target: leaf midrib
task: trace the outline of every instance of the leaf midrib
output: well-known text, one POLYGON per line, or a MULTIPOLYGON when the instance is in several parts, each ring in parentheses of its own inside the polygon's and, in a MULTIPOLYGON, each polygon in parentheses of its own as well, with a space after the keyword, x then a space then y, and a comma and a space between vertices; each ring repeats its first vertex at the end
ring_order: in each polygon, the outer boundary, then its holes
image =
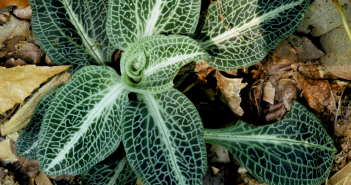
MULTIPOLYGON (((236 27, 233 28, 215 37, 205 41, 206 42, 198 42, 204 47, 202 48, 207 49, 211 46, 214 45, 218 45, 222 42, 228 40, 236 35, 238 36, 242 35, 240 33, 255 25, 268 19, 271 18, 275 17, 279 15, 279 13, 298 5, 304 1, 305 0, 299 0, 299 1, 281 6, 274 9, 269 12, 264 14, 261 16, 254 19, 238 28, 236 27)), ((222 21, 216 26, 224 26, 222 21)))
POLYGON ((165 134, 166 133, 170 133, 165 130, 168 130, 165 126, 164 120, 162 118, 159 111, 161 109, 156 109, 160 107, 159 106, 155 99, 153 95, 145 94, 143 94, 145 98, 146 101, 148 101, 147 105, 152 111, 154 116, 158 121, 156 122, 163 134, 161 135, 165 138, 163 140, 165 141, 166 147, 168 150, 170 154, 171 160, 176 172, 177 177, 178 175, 178 180, 180 184, 185 184, 183 180, 184 180, 180 171, 180 167, 179 166, 175 161, 177 161, 174 151, 172 149, 172 143, 169 139, 165 134))
POLYGON ((84 29, 80 26, 79 22, 74 15, 72 8, 67 1, 68 0, 63 0, 63 2, 70 17, 71 22, 75 27, 82 39, 86 49, 87 49, 89 54, 94 58, 96 63, 103 66, 104 62, 103 58, 100 53, 96 51, 100 51, 96 48, 95 47, 94 43, 90 43, 88 38, 84 37, 86 36, 83 31, 84 29), (94 47, 95 49, 91 48, 94 47))
POLYGON ((217 140, 222 140, 230 142, 254 142, 267 143, 271 143, 280 145, 285 144, 290 144, 288 145, 295 144, 302 145, 310 147, 318 148, 330 151, 335 151, 335 148, 331 148, 321 145, 313 143, 310 143, 306 141, 301 141, 290 139, 284 138, 280 138, 273 136, 250 135, 244 136, 240 135, 222 134, 213 134, 215 135, 209 134, 205 134, 204 137, 204 141, 212 139, 217 140))

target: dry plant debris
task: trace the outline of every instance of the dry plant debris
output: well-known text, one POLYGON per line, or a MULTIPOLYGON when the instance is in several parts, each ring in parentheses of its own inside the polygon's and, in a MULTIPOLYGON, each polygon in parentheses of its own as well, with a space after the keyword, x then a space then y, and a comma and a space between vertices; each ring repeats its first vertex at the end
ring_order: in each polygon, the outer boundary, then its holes
POLYGON ((346 34, 345 30, 343 29, 336 29, 322 36, 320 41, 323 48, 326 52, 326 55, 321 58, 321 62, 326 66, 326 69, 336 76, 347 80, 351 80, 351 43, 346 34))
POLYGON ((29 6, 25 8, 20 8, 18 7, 13 10, 13 14, 18 18, 26 20, 30 20, 32 14, 32 10, 30 6, 29 6))
MULTIPOLYGON (((304 19, 297 31, 303 32, 307 34, 310 33, 312 36, 317 37, 322 35, 342 25, 342 21, 341 21, 339 12, 332 0, 328 1, 316 0, 311 3, 311 4, 307 13, 304 17, 304 19)), ((339 0, 345 14, 347 20, 351 20, 351 5, 349 0, 339 0)))
POLYGON ((0 3, 0 10, 8 6, 9 6, 13 5, 18 6, 22 8, 28 7, 29 5, 29 0, 1 0, 0 3))
POLYGON ((42 87, 40 88, 22 108, 7 122, 3 125, 0 132, 2 136, 8 136, 12 133, 15 133, 20 130, 24 128, 29 122, 31 118, 37 104, 42 97, 42 96, 48 92, 52 89, 66 82, 70 79, 72 75, 66 72, 60 74, 56 76, 42 87))
POLYGON ((243 109, 240 106, 241 100, 240 93, 241 89, 245 88, 247 85, 247 83, 240 83, 242 82, 242 78, 228 78, 224 76, 217 70, 216 69, 215 76, 217 79, 217 86, 220 90, 221 93, 220 98, 226 105, 228 105, 231 110, 236 114, 240 116, 242 116, 244 113, 243 109))
POLYGON ((29 32, 30 24, 28 21, 22 20, 17 19, 16 17, 11 14, 10 15, 9 20, 2 26, 0 26, 0 49, 2 48, 1 46, 4 41, 11 39, 15 36, 19 35, 21 36, 28 37, 29 32))
POLYGON ((29 96, 32 92, 34 90, 37 88, 50 77, 51 77, 68 69, 71 66, 64 66, 44 67, 40 67, 32 65, 27 65, 25 66, 18 66, 11 68, 0 67, 0 81, 3 83, 0 83, 0 103, 1 101, 0 110, 0 114, 2 114, 6 111, 10 109, 17 103, 23 103, 24 99, 29 96))

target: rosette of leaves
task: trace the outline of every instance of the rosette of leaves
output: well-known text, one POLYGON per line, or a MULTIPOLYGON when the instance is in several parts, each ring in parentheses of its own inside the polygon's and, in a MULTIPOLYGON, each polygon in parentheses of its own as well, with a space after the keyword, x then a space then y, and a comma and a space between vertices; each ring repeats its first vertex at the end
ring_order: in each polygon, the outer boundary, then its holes
MULTIPOLYGON (((202 184, 202 178, 206 169, 206 150, 204 139, 214 144, 212 131, 205 136, 201 119, 194 105, 181 93, 173 88, 173 79, 181 67, 191 61, 199 62, 205 59, 210 59, 210 64, 220 69, 219 62, 228 67, 240 60, 250 65, 263 58, 268 49, 274 46, 297 27, 302 15, 307 9, 308 1, 302 0, 261 1, 257 0, 251 1, 221 0, 210 5, 205 23, 199 26, 200 32, 195 32, 199 19, 201 0, 169 0, 30 0, 33 13, 32 18, 33 31, 41 46, 55 64, 73 64, 70 72, 74 72, 71 80, 55 91, 55 95, 45 96, 42 101, 51 104, 47 107, 39 104, 37 108, 39 114, 33 117, 39 125, 26 128, 19 138, 24 142, 27 137, 39 139, 35 145, 21 145, 21 151, 35 152, 38 159, 40 170, 50 175, 76 175, 84 173, 85 182, 101 184, 125 184, 134 183, 135 176, 139 177, 144 185, 153 184, 202 184), (114 152, 122 141, 127 157, 110 165, 95 165, 114 152), (121 75, 108 65, 116 48, 124 51, 120 65, 121 75), (255 37, 246 35, 244 30, 261 31, 255 37), (129 93, 136 93, 136 100, 129 100, 129 93), (239 55, 232 54, 240 50, 239 55), (252 53, 244 54, 246 50, 252 53), (228 34, 226 30, 235 34, 228 34), (242 39, 236 41, 237 36, 242 39)), ((286 139, 284 133, 280 133, 286 140, 276 137, 264 145, 279 148, 288 141, 298 143, 293 145, 286 145, 287 149, 303 147, 295 156, 303 159, 292 164, 309 166, 314 174, 320 163, 319 151, 314 158, 303 158, 304 153, 316 150, 320 147, 328 151, 328 156, 322 159, 329 160, 323 164, 326 170, 331 159, 329 155, 335 150, 327 150, 331 141, 327 134, 322 136, 323 142, 316 142, 310 145, 303 145, 306 137, 286 139)), ((217 130, 227 139, 219 138, 218 143, 228 148, 237 157, 242 151, 248 158, 242 158, 242 162, 251 157, 251 145, 243 144, 238 148, 239 153, 235 153, 230 147, 231 143, 237 144, 230 135, 237 135, 227 130, 217 130)), ((251 127, 238 125, 236 129, 239 134, 252 133, 257 136, 270 134, 270 132, 258 131, 251 127)), ((276 179, 251 169, 253 174, 268 183, 276 184, 276 179)), ((313 135, 315 130, 326 132, 318 124, 311 126, 307 120, 308 134, 313 135)), ((282 182, 290 182, 293 173, 288 172, 279 176, 282 182)), ((316 173, 317 182, 324 178, 326 174, 316 173)), ((266 164, 273 164, 275 158, 266 157, 266 164)), ((291 161, 285 158, 280 165, 292 165, 291 161)), ((301 129, 294 129, 297 135, 307 130, 301 129)), ((290 123, 297 128, 301 120, 290 123)), ((254 148, 264 156, 271 154, 254 148)), ((282 173, 269 168, 272 174, 282 173)), ((252 169, 250 162, 245 167, 252 169)), ((311 176, 302 176, 302 180, 311 176)))

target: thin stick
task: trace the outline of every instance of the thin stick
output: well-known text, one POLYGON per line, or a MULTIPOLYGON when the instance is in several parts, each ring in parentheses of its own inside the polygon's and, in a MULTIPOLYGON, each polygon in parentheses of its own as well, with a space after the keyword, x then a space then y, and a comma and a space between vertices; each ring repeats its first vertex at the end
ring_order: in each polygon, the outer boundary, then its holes
POLYGON ((201 81, 199 80, 198 80, 194 82, 185 88, 182 92, 183 94, 190 90, 190 89, 196 85, 201 81))
POLYGON ((220 0, 217 0, 220 14, 221 16, 222 21, 227 30, 231 32, 236 38, 242 42, 244 41, 233 32, 228 28, 224 21, 224 17, 221 10, 220 4, 220 0))
POLYGON ((8 118, 12 115, 19 105, 20 104, 16 104, 9 114, 2 120, 1 119, 0 124, 4 123, 8 118))
POLYGON ((351 32, 348 26, 348 24, 344 13, 342 8, 339 3, 338 0, 333 0, 333 2, 336 6, 338 10, 341 17, 341 19, 347 34, 349 39, 350 39, 351 42, 351 32))

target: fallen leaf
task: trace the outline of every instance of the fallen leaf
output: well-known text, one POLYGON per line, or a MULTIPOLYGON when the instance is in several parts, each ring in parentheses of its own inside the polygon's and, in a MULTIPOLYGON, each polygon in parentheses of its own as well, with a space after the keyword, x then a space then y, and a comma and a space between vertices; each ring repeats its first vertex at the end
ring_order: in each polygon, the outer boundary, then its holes
POLYGON ((208 65, 204 59, 203 61, 197 64, 196 65, 194 69, 194 71, 198 77, 199 80, 207 82, 206 77, 214 70, 216 69, 212 68, 209 64, 208 65))
POLYGON ((217 157, 212 158, 211 163, 230 163, 229 153, 227 149, 224 147, 217 145, 213 144, 210 149, 210 152, 216 153, 217 157))
MULTIPOLYGON (((12 38, 17 35, 22 35, 20 36, 28 37, 29 32, 30 24, 29 22, 24 20, 20 20, 15 17, 11 14, 10 15, 9 20, 4 24, 1 26, 0 27, 0 44, 7 40, 12 38)), ((2 3, 2 0, 1 1, 2 3)))
POLYGON ((0 142, 0 161, 5 161, 12 162, 20 160, 17 158, 16 151, 15 141, 11 139, 7 139, 0 142))
POLYGON ((351 163, 348 164, 335 174, 328 180, 328 185, 341 185, 345 184, 345 180, 346 182, 346 183, 351 181, 351 177, 350 179, 351 173, 351 163), (349 181, 346 181, 347 180, 349 181))
POLYGON ((35 178, 39 172, 39 168, 38 159, 35 159, 31 160, 27 160, 23 163, 22 167, 23 166, 26 171, 28 175, 29 176, 35 178))
POLYGON ((32 115, 34 112, 36 104, 38 103, 42 96, 57 86, 66 82, 70 79, 71 76, 72 75, 66 72, 65 73, 59 74, 38 90, 38 92, 34 94, 32 98, 20 109, 17 112, 9 121, 4 124, 3 125, 1 129, 1 135, 5 136, 11 133, 16 132, 22 129, 27 125, 30 120, 32 115))
POLYGON ((35 179, 36 184, 41 185, 52 185, 52 184, 49 178, 48 179, 48 175, 43 172, 40 172, 39 175, 36 176, 35 179))
POLYGON ((16 59, 16 60, 13 58, 11 58, 7 60, 5 64, 5 67, 9 68, 17 66, 20 66, 27 65, 27 63, 20 59, 16 59))
POLYGON ((26 62, 27 63, 31 64, 35 64, 39 63, 43 58, 44 60, 44 54, 45 54, 42 49, 32 43, 30 43, 26 41, 26 37, 22 36, 16 36, 11 39, 7 40, 4 42, 4 46, 0 51, 0 57, 6 59, 15 58, 15 59, 19 58, 26 62))
POLYGON ((265 101, 273 105, 274 103, 275 93, 275 89, 270 81, 268 81, 264 83, 263 99, 265 101))
POLYGON ((31 19, 32 11, 31 7, 29 6, 25 8, 20 8, 18 7, 13 10, 13 14, 18 18, 25 20, 29 20, 31 19))
POLYGON ((318 59, 324 55, 324 52, 320 51, 307 37, 299 37, 295 35, 292 35, 287 38, 287 39, 290 45, 294 48, 298 58, 298 61, 304 63, 304 62, 318 59))
POLYGON ((0 95, 0 114, 2 114, 6 111, 10 109, 17 103, 23 103, 24 99, 31 94, 33 90, 37 88, 50 77, 54 76, 54 75, 67 70, 70 66, 41 67, 32 65, 28 65, 24 66, 19 66, 11 68, 0 67, 0 90, 1 94, 0 95))
POLYGON ((217 168, 213 166, 211 166, 212 170, 214 175, 218 175, 217 174, 220 170, 217 168))
POLYGON ((214 76, 217 78, 217 85, 220 90, 222 94, 221 98, 220 99, 229 106, 232 111, 236 114, 240 116, 242 116, 244 113, 243 109, 240 106, 241 101, 240 94, 241 89, 245 88, 247 85, 247 83, 240 83, 242 82, 242 78, 227 78, 222 75, 217 69, 214 76))
POLYGON ((0 167, 0 185, 18 185, 18 184, 15 180, 14 174, 10 174, 12 173, 8 171, 9 170, 2 167, 0 167))
POLYGON ((326 54, 325 56, 321 58, 321 62, 325 65, 327 70, 331 72, 334 75, 340 78, 351 80, 351 43, 349 39, 348 39, 344 29, 336 29, 322 36, 320 42, 322 46, 323 49, 325 50, 326 54))
MULTIPOLYGON (((311 33, 312 36, 317 37, 322 35, 342 25, 342 21, 341 20, 340 15, 335 5, 332 1, 315 0, 310 4, 308 11, 304 17, 304 19, 301 24, 297 31, 303 32, 306 34, 311 33)), ((342 5, 344 13, 346 17, 346 21, 351 19, 351 9, 347 7, 350 3, 350 0, 339 0, 339 3, 342 5)))
POLYGON ((303 94, 309 106, 313 109, 319 112, 323 112, 329 114, 334 114, 336 110, 336 106, 332 91, 332 90, 328 81, 329 80, 314 80, 306 78, 302 75, 299 73, 295 73, 294 78, 297 82, 297 87, 302 90, 303 90, 303 94))
POLYGON ((20 6, 18 7, 24 8, 29 6, 30 4, 29 5, 29 0, 1 0, 0 3, 0 9, 2 9, 8 6, 13 5, 20 6))
POLYGON ((9 12, 3 12, 5 13, 0 13, 0 25, 2 25, 8 21, 10 15, 9 12))

